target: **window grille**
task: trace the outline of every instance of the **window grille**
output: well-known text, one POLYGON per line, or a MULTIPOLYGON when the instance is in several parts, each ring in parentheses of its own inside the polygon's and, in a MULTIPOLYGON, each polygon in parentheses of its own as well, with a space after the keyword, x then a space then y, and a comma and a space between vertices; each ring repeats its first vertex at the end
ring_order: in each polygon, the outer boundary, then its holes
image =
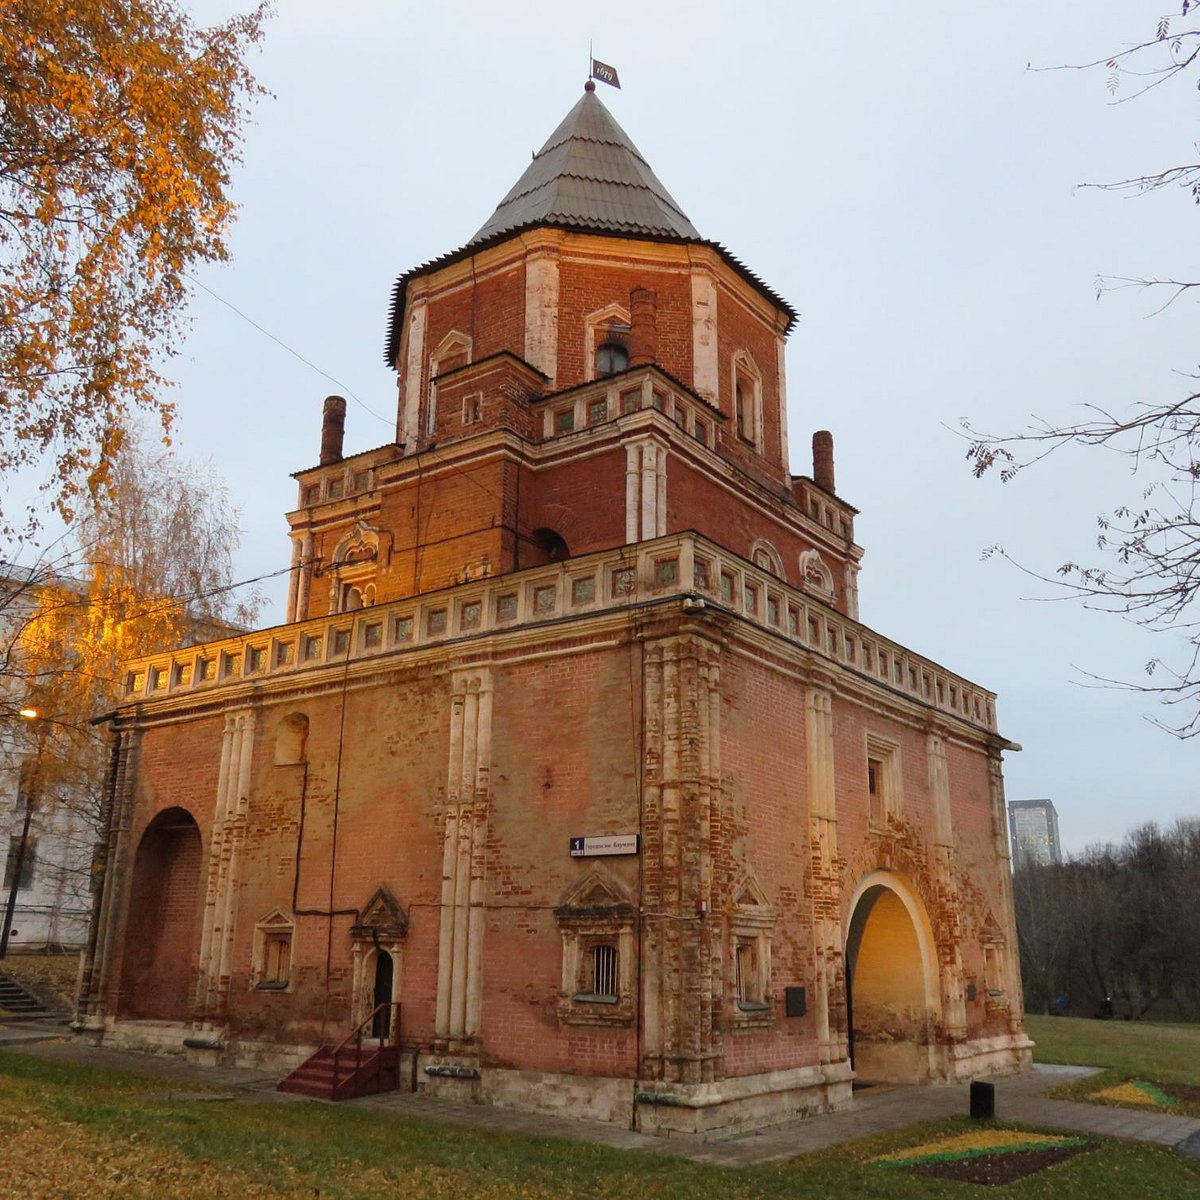
POLYGON ((737 946, 735 954, 735 980, 736 996, 739 1003, 752 1003, 758 1000, 756 974, 757 976, 755 949, 752 943, 744 942, 737 946))
POLYGON ((616 946, 602 944, 592 947, 592 993, 597 996, 614 999, 618 996, 617 977, 618 954, 616 946))

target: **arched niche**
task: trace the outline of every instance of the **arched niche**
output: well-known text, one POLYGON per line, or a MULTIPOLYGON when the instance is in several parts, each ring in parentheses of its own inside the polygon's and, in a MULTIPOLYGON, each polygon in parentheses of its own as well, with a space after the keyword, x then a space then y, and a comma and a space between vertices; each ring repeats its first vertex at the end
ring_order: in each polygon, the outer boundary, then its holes
POLYGON ((306 761, 307 738, 309 731, 309 719, 304 713, 294 712, 285 716, 280 720, 276 733, 274 761, 276 765, 296 765, 306 761))
POLYGON ((135 854, 124 943, 118 1011, 123 1018, 186 1021, 191 1015, 198 964, 200 915, 204 892, 201 886, 202 840, 195 818, 184 808, 172 807, 158 814, 145 829, 135 854))
POLYGON ((570 557, 570 549, 565 539, 554 529, 547 527, 540 527, 521 539, 520 568, 524 568, 564 561, 570 557))

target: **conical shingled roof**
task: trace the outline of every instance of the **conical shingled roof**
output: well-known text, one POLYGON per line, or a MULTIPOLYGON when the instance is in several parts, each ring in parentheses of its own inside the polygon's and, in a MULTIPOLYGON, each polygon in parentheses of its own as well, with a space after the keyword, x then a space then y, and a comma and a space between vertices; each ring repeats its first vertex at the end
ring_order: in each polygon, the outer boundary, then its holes
POLYGON ((793 308, 720 243, 702 238, 650 168, 644 158, 592 90, 587 90, 581 100, 573 107, 490 218, 465 245, 401 274, 393 288, 384 358, 394 368, 401 343, 401 324, 410 280, 473 255, 482 247, 502 241, 520 230, 538 225, 653 239, 691 242, 712 248, 734 270, 788 315, 788 333, 798 316, 793 308))
POLYGON ((589 89, 563 120, 486 223, 471 237, 470 246, 500 234, 538 224, 548 224, 646 236, 699 240, 701 236, 652 171, 645 159, 596 95, 589 89))

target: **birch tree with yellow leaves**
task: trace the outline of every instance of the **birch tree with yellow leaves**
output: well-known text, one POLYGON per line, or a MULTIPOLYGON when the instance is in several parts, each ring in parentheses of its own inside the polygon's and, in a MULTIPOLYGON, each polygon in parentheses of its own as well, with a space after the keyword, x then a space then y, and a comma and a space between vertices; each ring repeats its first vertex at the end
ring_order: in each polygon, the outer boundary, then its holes
POLYGON ((90 856, 97 829, 107 758, 106 734, 91 721, 119 701, 125 662, 168 646, 220 636, 257 618, 258 595, 233 581, 233 555, 239 540, 238 515, 213 468, 190 463, 172 451, 147 445, 148 435, 128 433, 110 462, 107 484, 97 497, 83 495, 70 531, 71 546, 24 569, 10 566, 0 572, 0 835, 14 836, 29 805, 32 836, 55 853, 39 857, 39 870, 54 877, 54 895, 66 896, 85 911, 89 900, 90 856))
MULTIPOLYGON (((248 52, 261 40, 268 4, 210 28, 197 28, 174 0, 0 0, 0 472, 46 464, 48 503, 69 521, 83 497, 101 494, 132 415, 150 413, 168 431, 173 417, 161 364, 176 350, 187 296, 186 273, 198 263, 225 260, 233 206, 229 174, 239 161, 242 130, 259 88, 247 63, 248 52)), ((12 531, 15 514, 4 513, 2 522, 12 531)))

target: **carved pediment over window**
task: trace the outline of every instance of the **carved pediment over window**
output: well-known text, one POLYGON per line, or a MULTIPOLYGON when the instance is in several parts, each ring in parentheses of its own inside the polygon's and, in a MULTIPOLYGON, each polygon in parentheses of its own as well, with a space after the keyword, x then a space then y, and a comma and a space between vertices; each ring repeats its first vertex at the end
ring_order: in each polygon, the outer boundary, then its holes
POLYGON ((740 923, 752 922, 767 925, 774 924, 775 912, 752 870, 748 869, 732 890, 732 906, 735 919, 740 923))
POLYGON ((818 551, 814 550, 807 550, 800 555, 799 561, 803 588, 827 599, 834 595, 834 583, 831 571, 818 551))
POLYGON ((259 928, 268 929, 291 929, 293 925, 293 919, 277 908, 257 923, 259 928))
POLYGON ((606 920, 619 921, 632 919, 635 907, 619 884, 598 870, 594 870, 568 890, 559 906, 555 910, 556 919, 561 924, 606 920))
POLYGON ((329 570, 331 577, 330 609, 334 612, 346 612, 373 605, 375 601, 375 580, 378 573, 381 550, 381 531, 360 519, 337 543, 329 570))
POLYGON ((1003 944, 1006 940, 1003 932, 989 907, 985 912, 980 928, 980 941, 986 943, 1003 944))
POLYGON ((334 564, 352 564, 373 561, 379 558, 380 531, 360 519, 353 527, 339 542, 334 552, 334 564))
POLYGON ((777 914, 751 868, 747 869, 731 890, 728 918, 728 982, 733 1028, 769 1027, 774 1022, 771 961, 772 935, 777 914))
POLYGON ((361 912, 359 920, 351 929, 351 936, 356 939, 391 940, 404 937, 407 932, 409 919, 386 885, 381 885, 361 912))

